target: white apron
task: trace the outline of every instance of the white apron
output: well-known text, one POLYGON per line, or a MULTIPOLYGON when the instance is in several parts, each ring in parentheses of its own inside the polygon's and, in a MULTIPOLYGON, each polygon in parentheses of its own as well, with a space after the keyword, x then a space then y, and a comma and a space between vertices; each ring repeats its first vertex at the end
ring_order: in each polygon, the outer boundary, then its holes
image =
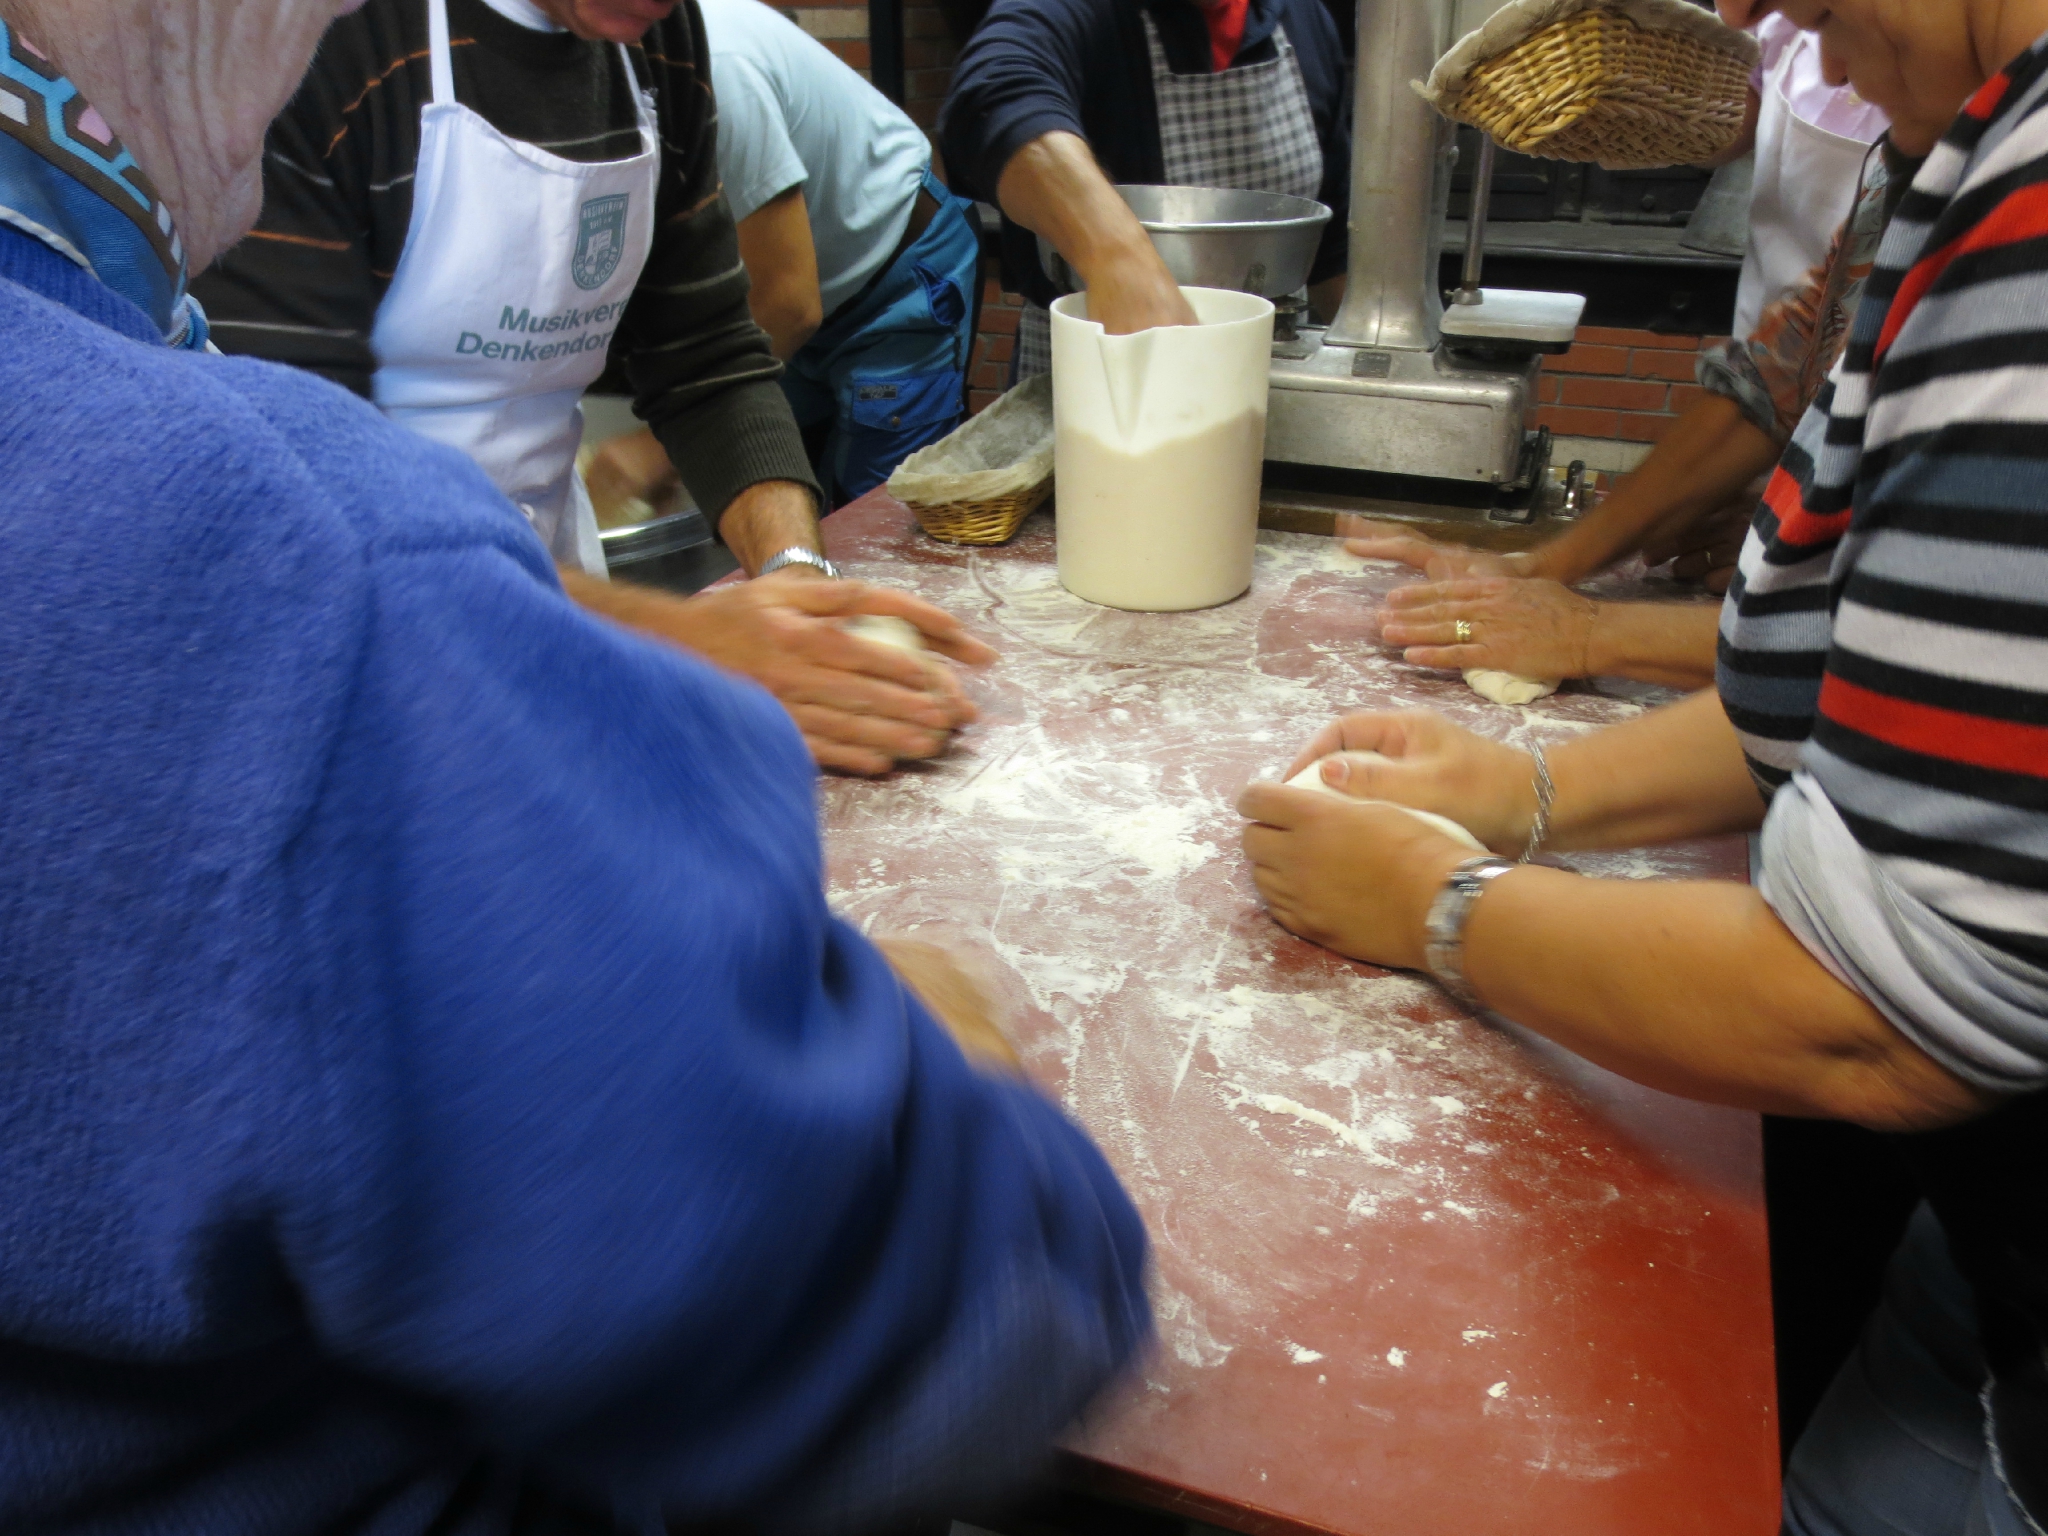
POLYGON ((1757 130, 1748 240, 1739 285, 1732 333, 1738 340, 1751 336, 1764 310, 1795 290, 1811 269, 1825 260, 1833 235, 1852 210, 1869 144, 1827 131, 1796 116, 1787 94, 1792 71, 1803 50, 1818 43, 1810 34, 1802 33, 1785 48, 1763 87, 1757 130))
POLYGON ((604 564, 594 513, 574 466, 581 435, 580 396, 602 371, 611 339, 651 249, 660 153, 651 98, 638 93, 640 154, 616 161, 581 164, 507 137, 454 97, 445 0, 428 0, 433 100, 423 108, 411 217, 401 258, 376 317, 370 341, 377 361, 372 398, 388 416, 421 434, 467 452, 523 511, 557 562, 602 577, 604 564))

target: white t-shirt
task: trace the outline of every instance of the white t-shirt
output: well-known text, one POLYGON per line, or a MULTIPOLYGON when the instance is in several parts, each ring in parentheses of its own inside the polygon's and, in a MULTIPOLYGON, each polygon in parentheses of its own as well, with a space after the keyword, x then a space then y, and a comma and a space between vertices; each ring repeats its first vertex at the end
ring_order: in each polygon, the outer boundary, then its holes
POLYGON ((794 186, 803 189, 817 258, 823 309, 827 316, 862 287, 894 250, 906 226, 931 153, 922 131, 896 106, 818 42, 760 0, 699 0, 711 49, 713 88, 718 102, 718 163, 734 218, 740 221, 794 186))

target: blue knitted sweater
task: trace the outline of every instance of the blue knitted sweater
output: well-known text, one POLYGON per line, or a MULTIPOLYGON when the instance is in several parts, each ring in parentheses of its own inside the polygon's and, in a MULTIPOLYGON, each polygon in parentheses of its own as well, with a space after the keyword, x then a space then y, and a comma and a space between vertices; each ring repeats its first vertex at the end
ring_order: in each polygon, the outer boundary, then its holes
POLYGON ((401 431, 332 385, 264 363, 169 351, 140 312, 26 236, 0 227, 0 1159, 0 1530, 247 1534, 500 1533, 549 1500, 596 1511, 629 1529, 734 1516, 782 1530, 851 1530, 982 1494, 1018 1475, 1145 1336, 1142 1228, 1099 1154, 1050 1104, 1018 1083, 979 1075, 823 897, 811 768, 792 725, 767 695, 586 616, 563 598, 536 538, 468 460, 401 431))

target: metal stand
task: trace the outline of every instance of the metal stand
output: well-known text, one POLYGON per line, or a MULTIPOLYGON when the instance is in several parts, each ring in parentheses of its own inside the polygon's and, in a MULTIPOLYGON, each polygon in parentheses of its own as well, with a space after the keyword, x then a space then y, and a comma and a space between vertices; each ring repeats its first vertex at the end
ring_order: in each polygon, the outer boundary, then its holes
POLYGON ((1467 234, 1460 285, 1451 296, 1451 303, 1462 306, 1474 306, 1483 303, 1481 284, 1484 260, 1484 246, 1490 207, 1490 190, 1497 157, 1497 146, 1490 136, 1482 132, 1480 136, 1480 152, 1473 176, 1467 234))

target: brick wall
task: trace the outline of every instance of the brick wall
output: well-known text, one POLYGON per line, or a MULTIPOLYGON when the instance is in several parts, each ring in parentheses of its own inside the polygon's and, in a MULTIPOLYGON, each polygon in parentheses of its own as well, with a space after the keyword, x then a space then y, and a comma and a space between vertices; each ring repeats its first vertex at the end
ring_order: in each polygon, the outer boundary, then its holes
POLYGON ((1659 441, 1677 415, 1704 392, 1694 382, 1699 351, 1724 339, 1584 327, 1570 352, 1545 360, 1532 425, 1547 425, 1558 435, 1649 444, 1659 441))
POLYGON ((986 263, 981 319, 969 375, 969 408, 974 414, 987 407, 1007 388, 1022 301, 1018 295, 1003 292, 993 270, 993 263, 986 263))
POLYGON ((929 134, 934 130, 939 108, 950 85, 953 65, 959 51, 941 11, 934 5, 905 4, 904 29, 905 111, 929 134))
MULTIPOLYGON (((911 4, 904 7, 904 33, 905 111, 929 133, 934 126, 939 106, 950 83, 951 70, 958 51, 938 6, 911 4)), ((812 0, 808 4, 773 6, 868 79, 873 77, 867 0, 812 0)))
POLYGON ((865 77, 870 77, 870 53, 867 0, 815 0, 809 4, 794 6, 775 5, 777 9, 865 77))

